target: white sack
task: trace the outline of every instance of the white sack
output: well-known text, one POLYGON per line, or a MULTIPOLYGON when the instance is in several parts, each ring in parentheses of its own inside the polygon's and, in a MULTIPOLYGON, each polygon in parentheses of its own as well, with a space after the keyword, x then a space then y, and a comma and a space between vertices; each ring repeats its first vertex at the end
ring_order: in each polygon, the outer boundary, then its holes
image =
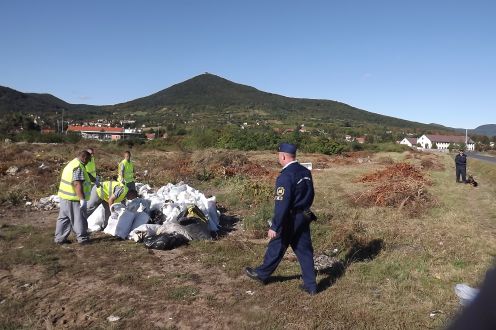
POLYGON ((87 219, 88 225, 88 231, 90 232, 94 232, 101 231, 103 227, 105 220, 105 210, 102 204, 100 204, 87 219))
POLYGON ((144 234, 144 236, 156 235, 157 231, 160 226, 161 225, 155 224, 144 224, 134 229, 129 233, 128 238, 128 239, 133 240, 136 242, 140 241, 139 240, 139 235, 140 233, 144 234))
POLYGON ((150 211, 151 201, 143 198, 136 198, 127 202, 126 207, 126 209, 132 212, 145 212, 149 213, 150 211))
POLYGON ((137 228, 143 225, 147 224, 150 218, 148 214, 145 212, 138 212, 135 217, 131 227, 130 231, 132 231, 137 228))
POLYGON ((165 203, 165 199, 162 198, 156 195, 154 195, 149 197, 150 203, 150 211, 155 210, 161 210, 165 203))
MULTIPOLYGON (((128 236, 132 226, 135 215, 136 214, 125 209, 121 209, 117 218, 111 216, 109 219, 108 224, 104 231, 104 232, 113 236, 117 236, 124 239, 128 236)), ((114 204, 112 207, 116 206, 114 204)))
POLYGON ((145 195, 149 193, 152 189, 148 184, 141 185, 138 189, 138 184, 136 184, 136 188, 140 196, 141 195, 145 195))
POLYGON ((212 231, 218 231, 219 227, 219 214, 217 210, 216 204, 216 200, 215 196, 212 197, 208 199, 207 200, 208 209, 209 229, 212 231))

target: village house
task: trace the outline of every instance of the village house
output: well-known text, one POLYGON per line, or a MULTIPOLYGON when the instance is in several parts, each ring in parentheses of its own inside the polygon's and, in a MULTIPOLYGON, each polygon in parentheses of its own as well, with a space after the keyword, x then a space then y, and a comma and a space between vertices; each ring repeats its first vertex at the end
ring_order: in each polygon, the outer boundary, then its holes
POLYGON ((434 144, 438 150, 448 150, 450 145, 460 146, 464 144, 466 145, 466 150, 472 151, 475 150, 475 142, 471 138, 460 135, 423 135, 417 139, 417 143, 424 149, 433 149, 434 144))
POLYGON ((134 138, 139 138, 143 136, 140 130, 132 129, 125 129, 121 127, 105 127, 89 126, 69 125, 66 132, 79 132, 83 138, 87 139, 106 140, 116 140, 134 138))
POLYGON ((355 140, 357 143, 364 144, 366 140, 366 139, 365 137, 356 137, 355 140))
POLYGON ((404 139, 399 142, 399 144, 407 145, 409 147, 416 147, 418 142, 417 143, 417 138, 411 138, 405 137, 404 139))

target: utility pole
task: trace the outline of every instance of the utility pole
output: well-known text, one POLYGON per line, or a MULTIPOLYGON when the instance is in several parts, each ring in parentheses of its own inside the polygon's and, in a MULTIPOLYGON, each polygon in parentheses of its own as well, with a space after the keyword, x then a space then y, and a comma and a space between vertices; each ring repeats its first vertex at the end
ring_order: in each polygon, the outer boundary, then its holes
POLYGON ((61 132, 63 135, 64 131, 64 118, 63 120, 64 114, 64 109, 62 109, 62 119, 61 132))

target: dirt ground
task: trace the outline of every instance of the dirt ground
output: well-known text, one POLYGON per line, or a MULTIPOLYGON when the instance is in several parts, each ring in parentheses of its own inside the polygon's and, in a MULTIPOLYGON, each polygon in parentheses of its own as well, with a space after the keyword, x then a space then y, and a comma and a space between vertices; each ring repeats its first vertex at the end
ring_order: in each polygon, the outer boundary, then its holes
POLYGON ((120 240, 98 233, 92 236, 92 245, 80 246, 74 243, 62 246, 50 246, 54 224, 57 215, 56 211, 33 212, 15 209, 0 212, 2 233, 18 226, 25 228, 24 232, 9 243, 8 249, 22 250, 32 248, 41 256, 47 257, 51 260, 39 262, 33 259, 33 264, 2 265, 0 272, 1 304, 26 304, 30 307, 22 306, 12 321, 13 326, 22 325, 15 320, 28 319, 27 327, 52 328, 66 327, 73 328, 105 327, 113 325, 105 319, 112 314, 121 317, 118 327, 131 327, 140 326, 164 328, 211 328, 214 324, 219 328, 231 328, 243 322, 235 317, 236 301, 250 299, 243 285, 238 284, 244 280, 227 276, 221 267, 206 267, 200 260, 203 256, 194 254, 186 247, 169 251, 149 250, 133 242, 120 240), (46 241, 38 246, 30 246, 35 242, 28 242, 34 235, 38 243, 41 238, 46 241), (215 306, 230 306, 222 314, 215 306))
MULTIPOLYGON (((169 251, 148 250, 140 244, 121 240, 99 233, 93 235, 91 245, 81 246, 74 243, 62 246, 52 244, 57 211, 39 211, 27 209, 23 202, 13 207, 6 199, 0 210, 0 328, 13 329, 103 328, 120 329, 239 329, 431 329, 445 327, 460 309, 453 291, 454 284, 465 282, 476 287, 492 262, 496 242, 496 207, 493 202, 496 174, 490 166, 470 162, 470 171, 477 176, 480 186, 476 188, 455 184, 452 160, 446 156, 427 156, 438 165, 423 174, 433 183, 426 188, 438 202, 413 215, 397 207, 369 206, 356 205, 350 197, 371 188, 367 182, 359 182, 360 178, 399 162, 410 162, 420 167, 425 157, 414 154, 361 154, 333 157, 317 155, 302 155, 302 161, 312 161, 317 197, 313 207, 320 219, 311 227, 316 254, 328 254, 334 250, 344 265, 317 276, 320 293, 312 298, 297 289, 301 282, 299 265, 289 252, 268 285, 262 286, 243 275, 243 268, 261 262, 267 241, 255 238, 246 225, 250 214, 256 214, 262 204, 245 202, 244 195, 263 199, 264 187, 231 176, 230 171, 240 167, 262 177, 271 187, 277 166, 271 153, 255 152, 244 154, 244 160, 234 155, 213 161, 201 154, 200 160, 210 172, 195 172, 186 168, 179 176, 190 177, 201 190, 217 196, 224 213, 223 223, 235 226, 217 241, 197 242, 169 251), (110 316, 118 317, 118 321, 109 321, 110 316), (208 181, 197 181, 207 175, 208 181)), ((163 165, 160 171, 152 172, 152 180, 158 182, 172 176, 167 171, 172 165, 163 165)), ((155 153, 150 166, 157 167, 160 157, 184 160, 184 156, 155 153)), ((4 175, 0 180, 3 190, 22 183, 4 175)), ((109 164, 116 155, 100 157, 109 164)), ((58 173, 45 179, 53 185, 58 173)))

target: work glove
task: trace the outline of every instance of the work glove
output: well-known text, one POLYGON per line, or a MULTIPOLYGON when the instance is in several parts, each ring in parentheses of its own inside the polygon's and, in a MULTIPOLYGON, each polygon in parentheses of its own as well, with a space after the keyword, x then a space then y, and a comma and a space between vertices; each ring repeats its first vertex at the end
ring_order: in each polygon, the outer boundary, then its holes
POLYGON ((78 201, 80 202, 80 209, 82 209, 86 210, 87 206, 87 204, 86 200, 82 200, 78 201))

